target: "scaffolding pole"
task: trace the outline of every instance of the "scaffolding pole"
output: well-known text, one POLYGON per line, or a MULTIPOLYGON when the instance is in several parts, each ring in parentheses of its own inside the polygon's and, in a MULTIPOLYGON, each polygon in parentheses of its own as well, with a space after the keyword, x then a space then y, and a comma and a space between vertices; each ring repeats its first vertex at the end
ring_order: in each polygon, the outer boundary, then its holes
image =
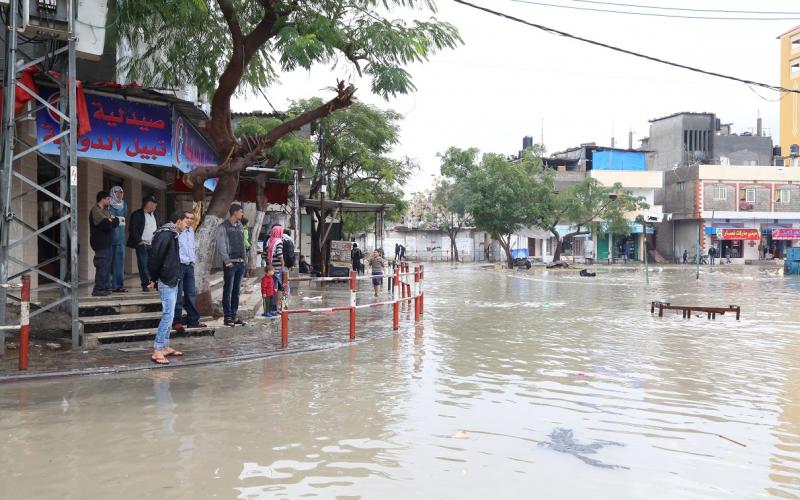
MULTIPOLYGON (((75 20, 76 9, 75 0, 70 0, 68 6, 68 21, 66 31, 59 34, 57 44, 40 44, 45 49, 32 55, 19 46, 20 26, 19 3, 11 1, 8 6, 8 23, 6 33, 2 128, 2 168, 0 175, 0 284, 7 283, 25 275, 36 275, 53 283, 53 293, 38 292, 30 317, 58 308, 66 312, 70 319, 71 340, 73 348, 80 346, 80 327, 78 311, 77 165, 77 152, 75 20), (29 144, 19 135, 18 122, 44 108, 61 118, 61 129, 50 142, 58 141, 60 152, 57 162, 40 151, 45 142, 29 144), (24 203, 29 196, 37 197, 41 192, 56 202, 59 212, 55 219, 45 224, 29 223, 13 212, 13 202, 24 203), (18 80, 23 70, 36 66, 59 90, 59 105, 57 109, 36 91, 28 88, 18 80), (57 176, 41 185, 36 172, 32 178, 25 175, 20 162, 32 156, 56 167, 57 176), (25 255, 20 246, 32 240, 55 249, 55 257, 40 263, 37 258, 25 255), (15 115, 15 94, 16 90, 28 92, 35 101, 35 109, 15 115), (56 61, 60 74, 56 77, 40 65, 45 61, 56 61), (46 265, 58 261, 58 276, 42 270, 46 265), (12 195, 14 179, 20 182, 20 192, 12 195), (58 235, 58 241, 50 236, 51 232, 58 235)), ((21 301, 9 289, 0 287, 0 325, 6 324, 8 303, 21 301)), ((0 332, 0 355, 5 349, 5 335, 0 332)))

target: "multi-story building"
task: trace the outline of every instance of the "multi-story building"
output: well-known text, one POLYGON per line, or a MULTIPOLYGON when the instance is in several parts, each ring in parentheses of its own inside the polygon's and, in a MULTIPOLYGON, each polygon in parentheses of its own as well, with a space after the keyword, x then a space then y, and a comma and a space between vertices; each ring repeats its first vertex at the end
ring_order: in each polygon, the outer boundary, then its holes
MULTIPOLYGON (((783 155, 790 155, 788 161, 791 165, 800 166, 800 120, 800 94, 793 93, 780 100, 780 144, 783 155)), ((782 87, 800 91, 800 25, 779 36, 780 44, 780 81, 782 87)))
POLYGON ((773 145, 771 137, 762 129, 760 117, 757 121, 755 129, 732 134, 731 124, 724 124, 712 113, 682 112, 650 120, 650 134, 648 138, 643 139, 641 149, 651 152, 651 169, 665 171, 676 167, 695 164, 743 165, 773 165, 773 145))
POLYGON ((685 251, 693 257, 698 251, 706 255, 711 247, 716 248, 720 257, 730 257, 732 262, 740 263, 773 257, 782 257, 786 247, 800 245, 800 169, 790 167, 696 165, 681 167, 665 172, 665 195, 664 210, 670 214, 670 220, 659 227, 658 250, 664 255, 679 260, 685 251))

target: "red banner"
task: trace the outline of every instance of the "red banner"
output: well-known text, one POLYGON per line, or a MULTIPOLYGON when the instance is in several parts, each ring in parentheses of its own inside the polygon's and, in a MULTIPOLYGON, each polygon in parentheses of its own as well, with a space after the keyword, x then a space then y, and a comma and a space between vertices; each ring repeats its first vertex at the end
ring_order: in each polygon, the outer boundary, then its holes
POLYGON ((773 240, 800 240, 800 228, 776 228, 772 230, 771 236, 773 240))
POLYGON ((718 228, 716 234, 718 239, 723 240, 737 240, 760 241, 761 237, 760 230, 758 229, 718 228))

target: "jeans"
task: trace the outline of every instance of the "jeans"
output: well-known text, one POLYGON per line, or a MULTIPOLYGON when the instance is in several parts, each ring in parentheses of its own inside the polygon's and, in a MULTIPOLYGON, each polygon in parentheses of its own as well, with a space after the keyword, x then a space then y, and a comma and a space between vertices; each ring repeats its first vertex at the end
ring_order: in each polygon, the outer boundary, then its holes
POLYGON ((181 272, 179 278, 180 280, 178 288, 173 321, 176 323, 182 323, 182 310, 184 306, 187 313, 187 326, 195 326, 199 323, 200 315, 196 308, 196 288, 194 270, 193 265, 184 264, 180 264, 181 272))
POLYGON ((111 268, 111 289, 120 289, 124 287, 124 267, 125 245, 112 245, 111 268))
POLYGON ((262 296, 262 304, 264 313, 268 313, 276 311, 276 294, 271 296, 262 296))
POLYGON ((154 346, 154 350, 162 350, 169 345, 169 340, 177 298, 178 290, 180 286, 180 280, 175 287, 170 287, 159 280, 158 285, 158 289, 162 304, 162 315, 159 323, 154 346))
POLYGON ((99 292, 108 290, 110 268, 111 266, 111 246, 99 249, 96 248, 93 262, 95 269, 95 283, 93 292, 99 292))
POLYGON ((142 244, 136 246, 136 250, 137 264, 142 288, 147 287, 150 280, 148 267, 151 250, 150 245, 142 244))
POLYGON ((224 280, 222 301, 223 305, 224 317, 227 318, 235 319, 238 312, 240 288, 241 282, 245 269, 244 263, 234 263, 230 266, 223 267, 223 273, 224 280))
POLYGON ((709 257, 710 265, 714 265, 715 263, 715 256, 711 256, 711 254, 709 257))

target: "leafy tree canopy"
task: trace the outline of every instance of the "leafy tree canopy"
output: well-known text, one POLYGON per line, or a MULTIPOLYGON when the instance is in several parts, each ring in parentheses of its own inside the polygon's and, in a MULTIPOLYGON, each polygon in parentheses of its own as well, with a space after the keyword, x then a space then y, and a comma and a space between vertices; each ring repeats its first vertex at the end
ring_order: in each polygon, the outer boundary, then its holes
POLYGON ((384 16, 398 8, 435 13, 436 9, 433 0, 118 0, 115 19, 111 21, 120 40, 136 50, 121 61, 123 70, 131 80, 169 88, 179 88, 188 82, 195 83, 201 92, 212 95, 233 53, 232 34, 245 39, 258 29, 259 40, 266 38, 265 43, 246 46, 247 55, 253 54, 244 71, 239 90, 265 88, 276 81, 280 72, 311 68, 315 64, 350 64, 359 73, 370 78, 372 91, 385 97, 406 93, 415 89, 410 75, 403 67, 409 64, 424 61, 435 51, 456 46, 462 42, 454 25, 434 18, 407 20, 384 16))

